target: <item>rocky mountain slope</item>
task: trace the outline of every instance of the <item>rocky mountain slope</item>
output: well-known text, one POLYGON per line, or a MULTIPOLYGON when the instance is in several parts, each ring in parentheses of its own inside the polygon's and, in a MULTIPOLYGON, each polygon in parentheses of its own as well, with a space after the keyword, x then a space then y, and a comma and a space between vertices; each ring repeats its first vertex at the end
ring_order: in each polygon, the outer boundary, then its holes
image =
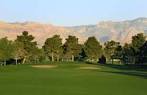
POLYGON ((129 43, 131 40, 132 36, 136 35, 138 33, 143 33, 147 34, 147 18, 136 18, 138 19, 124 21, 116 22, 110 21, 106 21, 100 22, 96 25, 81 26, 73 27, 70 28, 71 30, 76 31, 79 33, 83 34, 86 37, 91 36, 95 36, 102 42, 108 41, 109 40, 113 40, 118 41, 122 43, 129 43))
POLYGON ((127 42, 128 44, 131 40, 131 37, 137 34, 138 33, 143 33, 147 34, 147 18, 136 18, 138 19, 124 21, 116 22, 110 21, 106 21, 100 22, 96 25, 88 25, 69 27, 64 27, 56 26, 48 24, 43 24, 32 22, 16 23, 12 23, 0 22, 0 38, 7 36, 10 40, 12 40, 16 39, 17 35, 20 35, 23 31, 27 31, 34 36, 35 36, 35 40, 37 41, 39 46, 43 45, 44 42, 47 38, 52 36, 56 34, 61 36, 63 39, 63 43, 68 36, 69 35, 74 35, 78 37, 80 42, 81 43, 82 43, 90 36, 94 36, 99 40, 102 42, 104 42, 110 40, 120 41, 123 44, 127 42))

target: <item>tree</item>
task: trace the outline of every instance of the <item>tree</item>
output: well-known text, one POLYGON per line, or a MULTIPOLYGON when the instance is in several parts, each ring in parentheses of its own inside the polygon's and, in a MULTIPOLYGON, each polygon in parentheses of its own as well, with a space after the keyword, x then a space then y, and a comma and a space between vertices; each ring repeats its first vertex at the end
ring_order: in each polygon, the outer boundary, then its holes
POLYGON ((146 41, 146 38, 143 33, 140 33, 132 37, 132 42, 133 43, 127 44, 124 45, 122 53, 123 53, 122 56, 123 54, 123 59, 122 59, 125 63, 129 64, 133 64, 140 63, 139 60, 142 58, 139 56, 143 55, 140 53, 144 51, 142 51, 146 41))
POLYGON ((36 47, 37 49, 37 43, 38 42, 34 41, 34 37, 31 35, 29 35, 27 31, 25 31, 21 34, 23 35, 17 36, 17 37, 16 41, 20 42, 21 44, 22 42, 23 48, 26 52, 23 58, 23 65, 26 61, 26 60, 30 58, 33 54, 32 50, 33 51, 36 47))
POLYGON ((87 57, 85 51, 84 52, 84 47, 82 46, 81 52, 79 54, 79 59, 80 61, 84 61, 86 58, 87 57))
POLYGON ((99 59, 98 63, 102 64, 106 64, 106 58, 103 54, 100 59, 99 57, 99 59))
POLYGON ((134 50, 131 45, 132 44, 125 44, 122 51, 122 57, 123 55, 122 61, 126 64, 130 63, 133 64, 134 62, 134 50))
POLYGON ((113 55, 114 57, 114 54, 116 50, 120 45, 120 43, 118 42, 116 42, 112 40, 113 41, 109 41, 105 43, 104 44, 105 48, 104 46, 104 53, 107 59, 110 60, 113 55))
POLYGON ((26 52, 22 43, 17 41, 14 41, 13 44, 13 58, 15 59, 16 65, 18 64, 18 60, 23 59, 23 58, 26 54, 26 52))
POLYGON ((96 60, 97 62, 98 58, 100 58, 103 52, 102 47, 95 37, 89 37, 87 41, 85 42, 84 46, 84 50, 86 55, 89 60, 96 60))
POLYGON ((45 43, 43 47, 46 55, 50 58, 51 58, 52 61, 55 61, 55 57, 58 62, 60 58, 60 56, 62 53, 62 40, 59 35, 56 35, 51 38, 48 38, 45 42, 45 43))
POLYGON ((142 47, 144 44, 146 40, 146 38, 143 33, 140 33, 132 37, 132 43, 131 44, 133 49, 134 49, 136 55, 139 51, 140 47, 142 47))
POLYGON ((122 58, 122 52, 123 48, 120 44, 118 47, 116 47, 113 55, 115 58, 120 59, 122 58))
POLYGON ((42 58, 45 60, 44 55, 45 55, 43 49, 38 48, 34 48, 32 51, 32 54, 29 60, 31 60, 32 63, 33 61, 36 65, 38 62, 41 62, 42 58))
POLYGON ((139 54, 138 58, 139 57, 138 63, 139 62, 141 64, 147 63, 147 40, 142 47, 140 47, 139 54))
POLYGON ((145 44, 146 40, 146 36, 142 33, 140 33, 132 37, 131 49, 132 47, 134 54, 133 56, 132 56, 134 60, 134 64, 141 63, 139 62, 139 58, 140 48, 145 44))
POLYGON ((2 38, 1 40, 0 38, 0 61, 1 59, 4 63, 4 65, 6 65, 6 61, 10 59, 11 57, 12 59, 12 54, 13 50, 12 45, 12 41, 10 41, 6 38, 2 38))
POLYGON ((80 51, 81 53, 81 47, 82 47, 78 42, 78 38, 75 37, 77 36, 68 36, 68 38, 66 40, 65 44, 63 46, 64 51, 63 52, 66 57, 67 58, 71 58, 71 61, 74 61, 77 56, 78 58, 80 51))
POLYGON ((118 62, 121 63, 122 62, 123 54, 123 47, 120 45, 119 45, 115 48, 114 53, 111 57, 112 61, 112 65, 113 63, 113 59, 117 60, 117 64, 118 62))

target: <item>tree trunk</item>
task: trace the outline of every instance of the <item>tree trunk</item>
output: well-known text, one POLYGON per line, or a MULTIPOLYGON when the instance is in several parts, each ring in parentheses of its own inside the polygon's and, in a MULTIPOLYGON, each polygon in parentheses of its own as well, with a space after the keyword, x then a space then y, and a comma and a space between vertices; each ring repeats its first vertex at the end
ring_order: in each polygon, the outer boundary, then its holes
POLYGON ((18 62, 18 59, 17 58, 15 60, 17 66, 18 62))
POLYGON ((37 58, 35 56, 35 64, 39 63, 37 62, 37 58))
POLYGON ((112 65, 114 63, 114 59, 112 57, 112 65))
POLYGON ((26 60, 26 57, 24 57, 22 65, 23 64, 24 64, 26 60))
POLYGON ((72 55, 72 62, 74 62, 74 55, 72 55))
POLYGON ((59 63, 60 58, 58 54, 57 56, 57 60, 59 63))
POLYGON ((52 62, 54 62, 54 53, 52 51, 52 62))
POLYGON ((6 60, 4 60, 4 66, 6 66, 6 60))
POLYGON ((136 57, 133 57, 133 64, 136 64, 136 57))

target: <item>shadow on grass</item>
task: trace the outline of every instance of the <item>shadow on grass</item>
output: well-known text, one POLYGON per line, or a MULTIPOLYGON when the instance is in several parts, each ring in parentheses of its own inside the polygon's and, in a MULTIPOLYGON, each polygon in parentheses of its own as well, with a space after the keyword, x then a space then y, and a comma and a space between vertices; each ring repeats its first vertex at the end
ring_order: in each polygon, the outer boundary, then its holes
POLYGON ((100 71, 103 72, 116 74, 120 74, 124 75, 133 76, 139 77, 147 79, 147 73, 146 72, 132 71, 100 71))
POLYGON ((107 65, 103 65, 103 66, 115 69, 118 71, 101 71, 104 72, 117 74, 121 74, 125 75, 134 76, 141 77, 147 79, 147 65, 123 65, 109 64, 105 64, 107 65))
POLYGON ((132 71, 130 70, 136 71, 140 71, 147 72, 147 65, 132 65, 134 64, 128 65, 124 65, 110 64, 106 64, 103 66, 108 67, 120 70, 127 70, 132 71))

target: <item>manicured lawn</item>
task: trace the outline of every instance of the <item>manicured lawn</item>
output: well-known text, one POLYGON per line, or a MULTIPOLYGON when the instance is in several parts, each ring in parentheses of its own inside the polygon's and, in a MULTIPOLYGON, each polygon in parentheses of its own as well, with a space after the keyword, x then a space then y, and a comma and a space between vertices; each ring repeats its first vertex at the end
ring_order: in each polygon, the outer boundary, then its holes
POLYGON ((22 65, 12 66, 0 67, 0 95, 147 95, 147 70, 127 68, 123 66, 108 66, 86 64, 72 63, 71 63, 67 64, 51 64, 57 67, 51 68, 36 68, 31 66, 33 65, 22 65))

